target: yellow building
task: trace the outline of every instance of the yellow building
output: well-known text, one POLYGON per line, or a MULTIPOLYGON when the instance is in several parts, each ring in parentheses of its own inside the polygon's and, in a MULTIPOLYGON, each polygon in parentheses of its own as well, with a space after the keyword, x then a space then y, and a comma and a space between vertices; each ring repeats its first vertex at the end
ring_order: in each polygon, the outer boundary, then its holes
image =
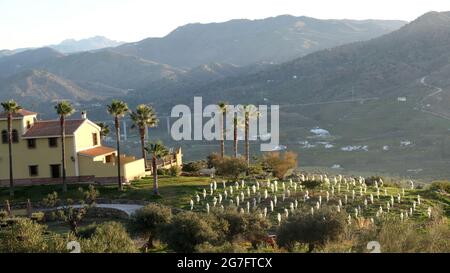
MULTIPOLYGON (((13 169, 15 185, 25 185, 56 184, 61 183, 61 144, 59 120, 37 120, 37 113, 21 110, 13 116, 13 169)), ((102 146, 99 127, 84 116, 80 119, 66 119, 66 136, 65 140, 66 150, 66 170, 68 183, 92 182, 103 183, 117 183, 117 151, 113 148, 102 146)), ((9 185, 8 139, 7 132, 7 113, 0 113, 0 130, 1 134, 0 153, 0 187, 9 185)), ((121 155, 121 170, 123 182, 127 182, 145 175, 144 160, 129 156, 121 155)))

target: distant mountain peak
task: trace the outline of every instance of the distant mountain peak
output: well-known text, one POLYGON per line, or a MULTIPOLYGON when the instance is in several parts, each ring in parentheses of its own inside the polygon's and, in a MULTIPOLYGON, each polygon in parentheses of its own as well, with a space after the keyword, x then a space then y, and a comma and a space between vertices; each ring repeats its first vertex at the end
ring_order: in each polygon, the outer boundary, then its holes
POLYGON ((269 62, 280 63, 322 49, 333 47, 347 43, 371 39, 398 29, 407 22, 387 20, 322 20, 304 16, 280 15, 279 16, 262 19, 251 20, 247 19, 236 19, 218 23, 209 23, 205 24, 199 23, 188 24, 177 28, 164 37, 160 38, 148 38, 138 42, 125 44, 112 50, 128 55, 131 55, 185 69, 195 68, 203 64, 209 64, 213 62, 235 64, 239 66, 243 66, 261 62, 269 62))
POLYGON ((50 45, 49 47, 53 48, 61 52, 66 53, 72 53, 86 51, 90 51, 102 49, 104 48, 115 47, 123 44, 124 42, 117 41, 111 40, 103 36, 98 35, 93 37, 78 40, 74 39, 67 39, 56 45, 50 45))
POLYGON ((406 26, 405 27, 412 29, 424 31, 427 31, 432 28, 435 29, 441 27, 443 27, 448 28, 450 23, 450 12, 442 12, 430 11, 419 17, 406 26))

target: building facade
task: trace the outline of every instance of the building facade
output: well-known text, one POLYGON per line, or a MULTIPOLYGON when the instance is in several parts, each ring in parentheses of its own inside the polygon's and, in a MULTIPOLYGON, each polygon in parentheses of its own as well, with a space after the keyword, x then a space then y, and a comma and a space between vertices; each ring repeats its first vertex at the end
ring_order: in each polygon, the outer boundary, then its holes
MULTIPOLYGON (((21 110, 13 116, 12 124, 13 158, 13 172, 16 186, 27 185, 52 184, 61 183, 61 148, 60 125, 59 120, 37 120, 37 113, 21 110)), ((113 148, 102 146, 99 127, 84 116, 80 119, 67 119, 65 128, 66 134, 65 140, 66 152, 66 174, 68 183, 92 182, 103 183, 117 183, 117 151, 113 148)), ((0 130, 1 134, 0 153, 0 186, 9 186, 8 136, 7 131, 7 113, 0 113, 0 130)), ((121 163, 122 179, 126 183, 145 175, 144 159, 137 159, 131 156, 121 155, 121 163)))

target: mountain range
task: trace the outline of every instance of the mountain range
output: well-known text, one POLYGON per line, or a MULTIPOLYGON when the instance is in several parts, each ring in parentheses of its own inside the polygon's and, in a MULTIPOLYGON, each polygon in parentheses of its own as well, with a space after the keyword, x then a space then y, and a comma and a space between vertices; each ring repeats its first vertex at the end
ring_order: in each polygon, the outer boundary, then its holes
MULTIPOLYGON (((312 51, 335 46, 348 42, 357 41, 373 38, 396 29, 406 23, 401 21, 367 20, 363 21, 345 20, 320 20, 307 17, 280 16, 261 20, 233 20, 225 23, 203 24, 191 24, 178 28, 164 38, 151 38, 135 43, 91 51, 72 53, 87 44, 93 45, 96 41, 103 46, 110 43, 101 37, 78 41, 66 41, 57 46, 26 50, 21 50, 17 53, 9 53, 0 58, 0 90, 10 90, 15 81, 31 80, 24 71, 44 71, 63 79, 67 82, 71 82, 95 95, 106 99, 133 91, 152 87, 152 83, 174 86, 186 86, 196 84, 204 84, 223 78, 254 73, 272 66, 276 63, 298 56, 302 56, 312 51)), ((67 97, 60 91, 60 99, 69 98, 72 91, 68 86, 67 97)), ((48 96, 35 96, 34 99, 45 101, 48 96)), ((27 92, 27 96, 33 97, 33 93, 27 92)), ((80 100, 91 98, 80 96, 80 100)), ((0 94, 0 98, 8 95, 0 94)))
POLYGON ((136 56, 182 68, 190 68, 213 62, 228 63, 241 66, 261 62, 269 62, 280 63, 318 50, 356 41, 367 40, 387 33, 400 27, 407 22, 401 21, 367 20, 360 21, 354 20, 322 20, 303 16, 299 17, 283 15, 259 20, 233 20, 223 23, 199 24, 189 24, 176 29, 163 38, 149 38, 136 43, 130 43, 114 48, 113 50, 124 54, 136 56))
MULTIPOLYGON (((114 41, 102 36, 94 36, 94 37, 83 39, 78 40, 72 39, 67 39, 58 44, 45 46, 46 47, 51 48, 58 51, 62 53, 67 53, 67 54, 86 51, 92 51, 105 48, 114 47, 124 44, 124 42, 114 41)), ((0 58, 13 55, 24 51, 31 50, 37 48, 19 48, 12 50, 0 50, 0 58)))

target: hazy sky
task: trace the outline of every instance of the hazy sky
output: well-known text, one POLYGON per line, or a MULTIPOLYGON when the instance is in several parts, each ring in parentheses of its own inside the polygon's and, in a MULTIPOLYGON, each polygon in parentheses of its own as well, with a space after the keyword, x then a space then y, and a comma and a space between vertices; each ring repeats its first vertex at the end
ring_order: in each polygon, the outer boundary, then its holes
POLYGON ((177 27, 189 23, 198 22, 202 23, 219 22, 240 18, 259 19, 283 14, 302 15, 324 19, 398 19, 410 21, 428 11, 450 11, 450 0, 309 0, 161 0, 157 1, 151 0, 0 0, 0 49, 10 49, 24 47, 34 47, 58 43, 67 38, 81 39, 97 35, 102 35, 111 39, 131 42, 140 40, 147 37, 157 37, 164 36, 177 27))

